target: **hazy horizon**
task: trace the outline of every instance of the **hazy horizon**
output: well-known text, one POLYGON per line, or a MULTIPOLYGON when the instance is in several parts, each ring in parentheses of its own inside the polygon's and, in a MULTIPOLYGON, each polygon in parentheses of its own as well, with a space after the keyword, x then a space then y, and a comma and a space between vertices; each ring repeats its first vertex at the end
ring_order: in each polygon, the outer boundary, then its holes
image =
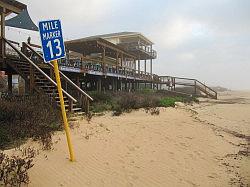
MULTIPOLYGON (((131 0, 124 1, 106 0, 91 0, 93 1, 79 0, 71 1, 61 0, 47 1, 49 0, 37 1, 19 0, 27 5, 30 15, 35 24, 42 20, 58 18, 62 20, 63 28, 63 33, 65 40, 80 38, 100 34, 128 31, 140 32, 155 43, 154 49, 157 50, 158 56, 153 65, 153 72, 160 75, 170 75, 174 76, 196 78, 205 83, 211 86, 220 86, 235 90, 250 90, 250 1, 246 0, 223 0, 219 1, 213 0, 186 0, 182 1, 166 0, 153 1, 131 0)), ((40 42, 38 33, 29 31, 12 28, 6 28, 6 36, 14 40, 26 40, 30 34, 34 43, 40 42)))

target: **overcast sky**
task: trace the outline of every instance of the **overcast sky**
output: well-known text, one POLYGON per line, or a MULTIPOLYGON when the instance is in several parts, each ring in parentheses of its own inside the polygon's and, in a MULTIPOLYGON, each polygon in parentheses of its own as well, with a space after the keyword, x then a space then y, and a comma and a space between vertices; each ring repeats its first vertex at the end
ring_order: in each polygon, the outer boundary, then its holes
MULTIPOLYGON (((157 1, 135 0, 31 0, 19 0, 28 5, 28 11, 35 24, 40 20, 59 18, 62 19, 64 39, 72 39, 84 37, 92 35, 126 31, 131 31, 140 32, 155 43, 154 48, 158 51, 158 56, 154 63, 153 70, 156 74, 196 78, 209 85, 226 87, 232 89, 246 89, 250 90, 250 0, 161 0, 157 1)), ((30 34, 32 39, 38 41, 38 33, 9 28, 6 32, 11 39, 27 38, 30 34)))

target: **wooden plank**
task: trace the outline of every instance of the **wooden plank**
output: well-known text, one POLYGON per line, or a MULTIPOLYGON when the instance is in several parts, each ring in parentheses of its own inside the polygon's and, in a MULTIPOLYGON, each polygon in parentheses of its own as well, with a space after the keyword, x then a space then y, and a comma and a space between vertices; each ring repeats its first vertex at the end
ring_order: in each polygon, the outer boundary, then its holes
POLYGON ((14 13, 18 14, 22 12, 22 10, 26 8, 26 5, 25 5, 21 3, 19 3, 23 6, 22 7, 18 7, 4 2, 2 1, 0 1, 0 7, 6 8, 8 10, 14 13))
MULTIPOLYGON (((5 10, 6 12, 5 8, 2 8, 1 13, 1 33, 0 37, 3 38, 5 38, 5 10)), ((1 55, 3 59, 5 57, 5 53, 6 49, 4 40, 2 38, 1 41, 1 55)))

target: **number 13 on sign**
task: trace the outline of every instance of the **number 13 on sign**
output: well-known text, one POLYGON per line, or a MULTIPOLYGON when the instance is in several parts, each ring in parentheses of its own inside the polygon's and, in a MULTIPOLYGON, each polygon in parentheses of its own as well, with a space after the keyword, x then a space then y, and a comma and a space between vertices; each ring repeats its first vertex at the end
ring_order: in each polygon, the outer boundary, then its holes
POLYGON ((55 48, 57 49, 57 53, 55 53, 56 58, 57 57, 61 56, 62 52, 62 49, 60 45, 60 40, 58 39, 56 39, 52 41, 51 40, 49 41, 48 42, 46 46, 49 48, 51 58, 54 58, 54 55, 52 45, 53 47, 52 42, 56 43, 55 44, 55 48))

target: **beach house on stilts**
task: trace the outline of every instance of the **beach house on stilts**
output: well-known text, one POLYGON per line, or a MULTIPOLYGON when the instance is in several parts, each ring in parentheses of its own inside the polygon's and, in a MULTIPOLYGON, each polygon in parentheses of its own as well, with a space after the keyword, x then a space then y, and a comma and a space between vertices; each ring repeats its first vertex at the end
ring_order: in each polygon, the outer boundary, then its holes
MULTIPOLYGON (((192 95, 200 95, 217 98, 217 93, 213 90, 196 79, 192 79, 169 76, 159 76, 153 72, 153 67, 154 61, 157 57, 157 53, 153 48, 153 42, 139 32, 121 32, 108 34, 92 36, 68 41, 65 42, 67 56, 63 59, 59 60, 59 66, 66 106, 68 111, 89 111, 89 104, 92 99, 87 93, 89 91, 132 91, 146 88, 153 89, 162 89, 173 92, 180 86, 192 87, 192 95)), ((59 99, 57 91, 57 85, 54 79, 53 69, 53 65, 49 63, 45 64, 43 58, 40 45, 24 42, 20 43, 15 41, 8 40, 5 36, 5 26, 38 31, 37 27, 33 22, 28 13, 26 5, 14 0, 0 0, 1 29, 0 40, 0 71, 5 71, 8 77, 8 92, 12 93, 12 75, 20 75, 25 82, 25 90, 26 94, 31 94, 37 92, 48 96, 53 103, 59 104, 59 99), (7 20, 5 17, 11 14, 16 14, 16 16, 7 20)))

